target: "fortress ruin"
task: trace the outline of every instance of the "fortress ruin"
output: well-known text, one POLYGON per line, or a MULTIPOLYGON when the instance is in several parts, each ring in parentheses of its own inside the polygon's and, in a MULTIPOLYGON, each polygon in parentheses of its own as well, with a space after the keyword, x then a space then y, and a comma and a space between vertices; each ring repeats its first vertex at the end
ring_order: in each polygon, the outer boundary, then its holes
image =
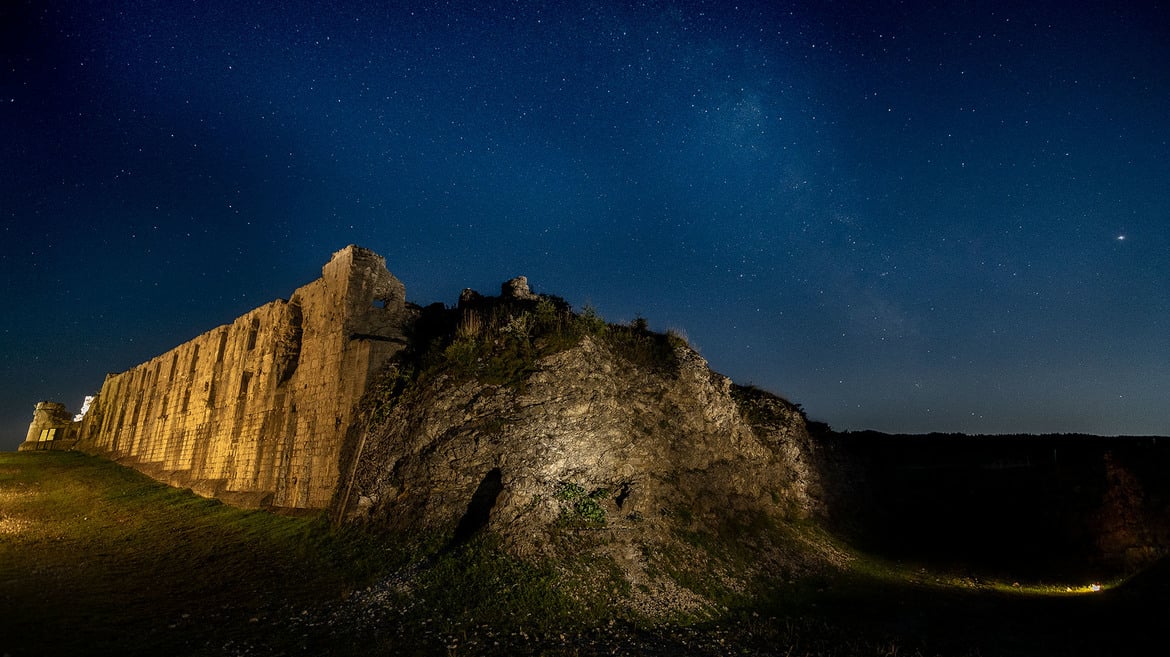
POLYGON ((339 482, 339 463, 342 447, 355 429, 355 409, 373 372, 407 345, 404 332, 412 311, 406 306, 404 285, 388 272, 383 257, 352 244, 332 255, 320 278, 296 290, 289 299, 270 302, 124 372, 108 375, 87 413, 77 422, 61 403, 39 402, 22 449, 75 449, 109 457, 160 480, 238 505, 310 510, 327 508, 339 482))

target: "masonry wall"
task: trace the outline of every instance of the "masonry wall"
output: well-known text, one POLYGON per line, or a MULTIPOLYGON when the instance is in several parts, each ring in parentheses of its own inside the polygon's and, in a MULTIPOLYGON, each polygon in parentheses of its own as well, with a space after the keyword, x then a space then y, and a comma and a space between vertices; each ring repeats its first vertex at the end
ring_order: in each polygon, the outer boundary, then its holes
POLYGON ((97 398, 79 428, 80 449, 107 455, 161 480, 239 505, 313 509, 326 508, 339 482, 339 457, 370 374, 405 345, 403 330, 407 317, 404 286, 386 270, 384 258, 352 245, 340 251, 324 266, 321 278, 296 290, 289 299, 271 302, 125 372, 108 375, 97 398))
POLYGON ((42 401, 37 404, 24 442, 18 447, 18 451, 26 451, 68 449, 75 446, 78 428, 73 420, 73 416, 64 405, 56 402, 42 401))

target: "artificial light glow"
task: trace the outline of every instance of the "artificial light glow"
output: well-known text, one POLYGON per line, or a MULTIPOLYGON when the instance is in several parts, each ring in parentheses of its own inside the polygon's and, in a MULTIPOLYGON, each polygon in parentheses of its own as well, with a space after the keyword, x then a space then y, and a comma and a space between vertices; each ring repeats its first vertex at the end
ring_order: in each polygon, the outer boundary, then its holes
POLYGON ((1080 594, 1102 592, 1106 587, 1099 583, 1092 583, 1087 585, 1075 587, 1071 587, 1065 586, 1064 593, 1080 594))
POLYGON ((78 414, 74 415, 73 422, 80 422, 88 412, 96 396, 85 396, 84 399, 83 404, 78 414))
POLYGON ((1016 581, 1010 585, 1003 583, 992 583, 990 587, 1003 591, 1009 591, 1015 594, 1048 596, 1081 595, 1103 592, 1118 585, 1122 580, 1117 580, 1104 583, 1096 582, 1082 585, 1048 584, 1039 583, 1033 584, 1022 584, 1016 581))

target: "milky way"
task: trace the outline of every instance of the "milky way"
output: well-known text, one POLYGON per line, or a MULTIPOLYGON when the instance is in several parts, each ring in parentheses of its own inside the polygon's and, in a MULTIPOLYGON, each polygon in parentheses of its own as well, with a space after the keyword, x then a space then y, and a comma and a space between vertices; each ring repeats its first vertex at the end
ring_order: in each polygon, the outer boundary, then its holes
POLYGON ((414 302, 454 302, 463 286, 491 292, 506 278, 525 273, 535 289, 593 306, 613 322, 645 316, 653 328, 680 330, 722 373, 784 395, 835 427, 900 431, 1169 433, 1170 409, 1170 8, 1152 3, 803 3, 389 3, 211 2, 17 2, 0 10, 4 64, 0 98, 0 306, 0 447, 18 444, 36 400, 53 397, 76 407, 108 371, 121 371, 313 279, 332 251, 354 242, 382 253, 414 302))

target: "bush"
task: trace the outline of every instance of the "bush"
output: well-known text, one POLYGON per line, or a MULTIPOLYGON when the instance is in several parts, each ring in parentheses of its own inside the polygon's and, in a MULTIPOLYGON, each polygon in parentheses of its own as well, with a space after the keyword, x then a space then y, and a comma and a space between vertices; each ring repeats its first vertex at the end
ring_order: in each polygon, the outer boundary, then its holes
POLYGON ((587 335, 593 337, 602 337, 607 331, 608 325, 604 319, 599 315, 594 307, 590 305, 586 305, 580 314, 575 317, 574 326, 582 336, 587 335))
POLYGON ((627 325, 611 325, 605 335, 607 344, 620 356, 633 365, 653 371, 674 374, 678 371, 678 360, 675 350, 679 338, 650 331, 644 318, 639 317, 627 325))

